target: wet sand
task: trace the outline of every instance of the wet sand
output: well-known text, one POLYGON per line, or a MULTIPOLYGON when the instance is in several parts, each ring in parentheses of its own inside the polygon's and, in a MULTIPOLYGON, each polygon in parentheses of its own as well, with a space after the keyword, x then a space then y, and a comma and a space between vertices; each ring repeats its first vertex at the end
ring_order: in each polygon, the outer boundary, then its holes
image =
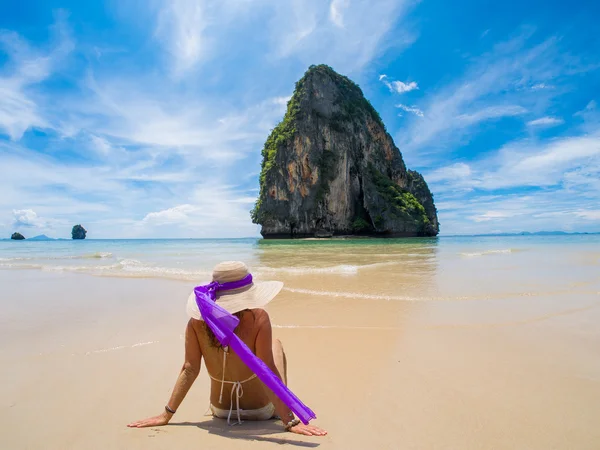
MULTIPOLYGON (((289 359, 289 384, 296 394, 317 412, 316 424, 330 431, 326 438, 306 438, 283 432, 280 422, 248 423, 234 427, 204 415, 208 405, 208 377, 203 371, 168 427, 128 430, 126 423, 162 412, 183 360, 184 303, 194 283, 156 279, 111 278, 26 270, 0 272, 1 299, 0 336, 0 447, 10 449, 62 449, 267 448, 279 444, 328 449, 597 449, 600 445, 600 326, 600 286, 595 266, 558 280, 538 271, 522 277, 512 272, 510 285, 497 276, 513 262, 497 259, 496 277, 484 278, 488 270, 473 274, 473 285, 466 285, 446 266, 414 273, 393 273, 394 267, 347 278, 325 274, 275 274, 287 287, 269 307, 276 334, 283 342, 289 359), (402 283, 402 293, 391 288, 402 283), (540 284, 535 274, 548 281, 540 284)), ((466 261, 475 270, 482 263, 466 261)))

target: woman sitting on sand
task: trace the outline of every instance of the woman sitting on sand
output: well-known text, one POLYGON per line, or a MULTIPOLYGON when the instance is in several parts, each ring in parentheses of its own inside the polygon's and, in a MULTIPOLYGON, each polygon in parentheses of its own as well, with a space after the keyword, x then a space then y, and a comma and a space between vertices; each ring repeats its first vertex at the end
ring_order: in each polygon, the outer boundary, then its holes
POLYGON ((215 417, 226 419, 230 423, 233 415, 239 424, 243 420, 267 420, 279 417, 283 421, 285 430, 299 434, 323 436, 328 433, 318 427, 302 424, 289 407, 273 391, 279 392, 280 396, 293 406, 306 423, 315 415, 295 397, 287 388, 286 356, 280 341, 272 339, 272 330, 268 313, 262 308, 276 296, 284 284, 280 282, 270 282, 254 283, 246 265, 240 262, 225 262, 217 265, 213 272, 213 284, 197 287, 188 299, 187 312, 190 317, 185 334, 185 361, 164 412, 156 416, 129 424, 129 427, 142 427, 159 426, 168 424, 198 375, 203 357, 211 382, 210 409, 215 417), (229 320, 235 321, 231 328, 235 334, 226 348, 222 344, 227 329, 221 325, 229 320), (257 373, 248 368, 252 361, 257 373), (239 355, 230 349, 235 346, 239 355), (220 308, 214 307, 214 300, 220 308), (306 410, 306 418, 301 415, 306 410), (268 383, 268 388, 261 379, 268 383))

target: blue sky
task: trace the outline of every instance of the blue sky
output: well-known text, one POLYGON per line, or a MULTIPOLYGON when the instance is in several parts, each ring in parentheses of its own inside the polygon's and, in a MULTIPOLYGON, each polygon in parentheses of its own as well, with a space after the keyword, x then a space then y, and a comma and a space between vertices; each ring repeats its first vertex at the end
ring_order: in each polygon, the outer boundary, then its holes
POLYGON ((294 84, 310 64, 325 63, 356 81, 381 115, 409 167, 422 172, 434 193, 444 234, 461 234, 547 230, 600 231, 600 35, 597 31, 598 2, 529 2, 360 0, 167 0, 86 2, 41 0, 5 3, 0 25, 0 236, 17 230, 28 236, 44 233, 56 237, 67 237, 73 224, 83 223, 90 238, 131 237, 235 237, 259 235, 248 214, 257 195, 260 150, 271 128, 281 119, 294 84))

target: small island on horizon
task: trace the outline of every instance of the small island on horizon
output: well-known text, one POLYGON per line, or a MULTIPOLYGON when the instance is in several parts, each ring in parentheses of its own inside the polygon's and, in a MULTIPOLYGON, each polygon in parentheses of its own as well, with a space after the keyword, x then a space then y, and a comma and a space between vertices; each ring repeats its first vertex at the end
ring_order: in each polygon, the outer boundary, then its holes
POLYGON ((34 236, 30 238, 28 238, 24 237, 21 233, 17 232, 16 232, 11 235, 11 240, 17 240, 38 241, 46 241, 63 240, 61 239, 51 238, 44 234, 34 236))
POLYGON ((85 239, 87 234, 87 231, 82 225, 78 224, 72 227, 72 239, 75 240, 81 240, 85 239))
MULTIPOLYGON (((0 239, 1 240, 15 240, 22 241, 20 240, 35 241, 46 241, 65 240, 65 238, 53 238, 48 236, 44 234, 37 235, 31 238, 27 238, 19 232, 14 232, 9 239, 0 239)), ((87 231, 82 225, 78 224, 78 225, 73 226, 71 234, 71 240, 81 240, 86 239, 87 231)))

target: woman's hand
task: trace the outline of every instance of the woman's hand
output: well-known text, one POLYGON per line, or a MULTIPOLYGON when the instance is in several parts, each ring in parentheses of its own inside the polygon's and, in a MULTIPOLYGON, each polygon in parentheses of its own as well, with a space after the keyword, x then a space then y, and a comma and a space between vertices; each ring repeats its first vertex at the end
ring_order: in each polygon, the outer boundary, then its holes
POLYGON ((168 424, 172 416, 172 415, 164 411, 162 414, 142 420, 131 423, 126 426, 130 427, 134 427, 139 428, 157 426, 163 426, 168 424))
POLYGON ((301 423, 289 429, 290 432, 303 435, 312 436, 323 436, 327 435, 327 431, 324 430, 315 426, 307 425, 301 423))

